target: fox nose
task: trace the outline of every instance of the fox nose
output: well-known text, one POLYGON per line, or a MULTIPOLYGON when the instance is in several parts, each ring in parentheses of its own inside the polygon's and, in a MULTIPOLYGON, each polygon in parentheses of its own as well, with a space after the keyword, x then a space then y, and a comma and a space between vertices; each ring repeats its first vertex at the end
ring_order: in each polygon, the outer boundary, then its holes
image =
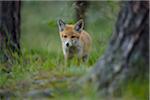
POLYGON ((66 46, 69 47, 69 43, 66 43, 66 46))

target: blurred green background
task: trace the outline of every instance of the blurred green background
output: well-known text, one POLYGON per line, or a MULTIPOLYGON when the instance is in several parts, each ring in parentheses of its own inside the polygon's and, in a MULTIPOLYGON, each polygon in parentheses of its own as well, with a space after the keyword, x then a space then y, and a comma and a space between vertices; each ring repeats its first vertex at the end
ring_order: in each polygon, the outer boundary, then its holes
MULTIPOLYGON (((28 50, 35 49, 41 51, 41 50, 47 52, 55 54, 58 56, 64 54, 62 53, 61 42, 59 36, 57 22, 58 19, 62 19, 67 23, 72 23, 72 24, 76 23, 75 18, 76 13, 75 12, 75 2, 71 1, 46 1, 42 2, 42 1, 35 2, 27 1, 28 2, 23 2, 22 13, 21 39, 21 43, 23 48, 27 48, 28 50)), ((90 2, 89 6, 86 12, 86 31, 89 32, 92 37, 93 43, 93 49, 91 53, 91 57, 90 64, 94 64, 96 60, 103 52, 105 48, 107 43, 108 43, 114 27, 111 26, 113 26, 117 16, 118 10, 119 7, 118 2, 108 2, 103 1, 99 2, 100 1, 96 1, 94 2, 90 2)))

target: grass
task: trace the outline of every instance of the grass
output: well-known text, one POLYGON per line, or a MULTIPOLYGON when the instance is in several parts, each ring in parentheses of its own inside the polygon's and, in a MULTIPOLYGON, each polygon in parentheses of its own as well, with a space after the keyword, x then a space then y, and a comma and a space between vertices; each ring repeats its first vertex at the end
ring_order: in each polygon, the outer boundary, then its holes
MULTIPOLYGON (((22 10, 21 14, 22 18, 21 23, 21 47, 22 55, 19 59, 19 61, 13 64, 11 73, 7 73, 3 71, 3 67, 0 67, 0 90, 7 90, 16 91, 16 95, 22 96, 29 91, 37 89, 50 89, 55 92, 53 94, 53 99, 56 100, 72 100, 82 99, 85 100, 99 100, 99 98, 96 94, 96 91, 91 88, 87 86, 89 88, 84 88, 83 91, 78 91, 78 93, 70 92, 69 89, 73 84, 69 82, 74 82, 78 80, 82 76, 86 74, 94 65, 98 59, 104 52, 106 48, 112 33, 113 28, 116 18, 118 7, 116 2, 110 2, 108 6, 106 2, 92 2, 87 12, 87 26, 86 30, 90 33, 93 42, 92 49, 89 60, 86 64, 82 64, 78 66, 72 63, 68 66, 64 66, 64 60, 61 46, 61 42, 59 37, 57 25, 57 19, 63 19, 67 22, 75 23, 74 18, 74 3, 70 2, 57 2, 53 1, 49 2, 47 1, 43 2, 39 1, 37 2, 27 1, 22 2, 22 10), (103 3, 105 5, 99 5, 99 3, 103 3), (34 82, 39 82, 38 84, 34 84, 34 82), (100 9, 100 11, 94 10, 96 9, 100 9), (113 7, 113 12, 112 10, 113 7)), ((145 97, 145 90, 143 90, 143 85, 139 88, 140 84, 136 84, 137 82, 128 86, 127 92, 124 98, 128 97, 130 95, 134 96, 138 88, 143 91, 143 92, 137 94, 137 96, 141 94, 140 98, 145 97)))

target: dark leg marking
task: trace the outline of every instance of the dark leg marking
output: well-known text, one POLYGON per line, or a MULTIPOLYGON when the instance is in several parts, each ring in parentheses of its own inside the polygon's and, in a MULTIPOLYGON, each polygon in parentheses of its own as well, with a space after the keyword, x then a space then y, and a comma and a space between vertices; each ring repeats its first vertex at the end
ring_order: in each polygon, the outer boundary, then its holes
POLYGON ((87 54, 82 57, 83 62, 86 62, 88 58, 88 55, 87 54))

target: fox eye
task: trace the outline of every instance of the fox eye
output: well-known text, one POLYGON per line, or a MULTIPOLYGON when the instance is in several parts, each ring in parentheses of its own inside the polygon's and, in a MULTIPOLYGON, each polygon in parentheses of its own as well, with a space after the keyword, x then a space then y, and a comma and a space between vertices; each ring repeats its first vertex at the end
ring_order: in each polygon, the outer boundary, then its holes
POLYGON ((65 38, 67 38, 67 35, 62 36, 65 38))
POLYGON ((75 38, 75 36, 71 36, 71 38, 75 38))

